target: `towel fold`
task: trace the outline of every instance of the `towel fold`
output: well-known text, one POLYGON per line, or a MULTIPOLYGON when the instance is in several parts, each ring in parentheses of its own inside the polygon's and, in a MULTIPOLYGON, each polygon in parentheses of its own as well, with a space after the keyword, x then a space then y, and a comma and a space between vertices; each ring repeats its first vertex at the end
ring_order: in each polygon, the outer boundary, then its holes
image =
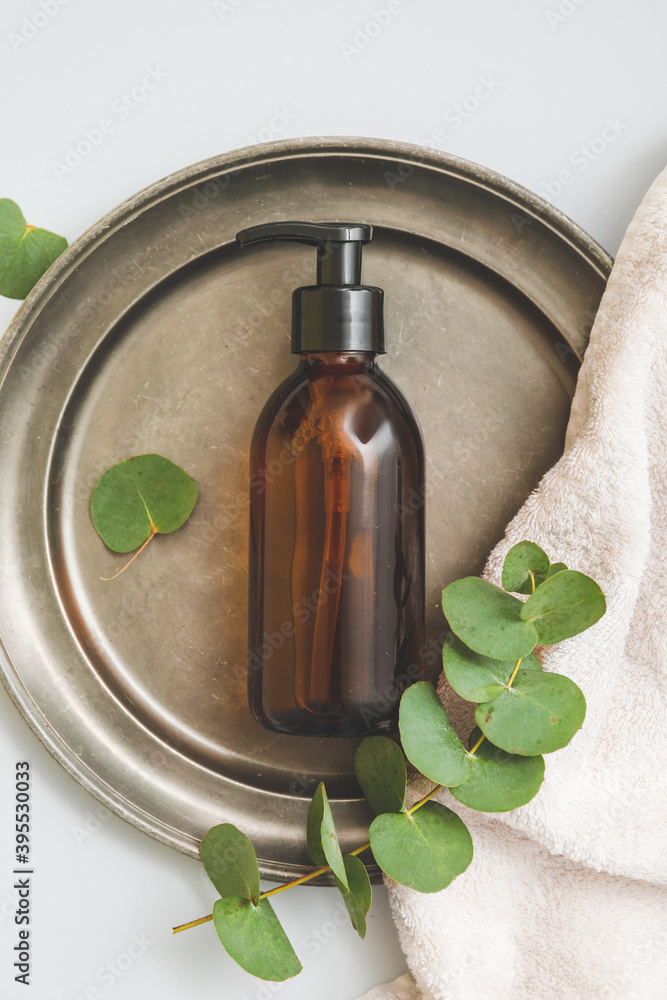
MULTIPOLYGON (((380 1000, 667 1000, 667 169, 650 188, 624 238, 598 312, 578 380, 562 458, 545 476, 513 521, 489 561, 484 575, 498 585, 506 550, 523 538, 539 543, 553 559, 592 576, 607 595, 608 613, 589 630, 544 652, 544 669, 566 674, 582 688, 588 704, 585 724, 566 748, 546 757, 546 778, 535 800, 506 814, 481 814, 463 807, 445 790, 437 798, 461 815, 471 831, 476 852, 470 868, 443 892, 426 896, 390 882, 391 906, 411 973, 365 995, 380 1000)), ((440 694, 447 701, 443 678, 440 694)))

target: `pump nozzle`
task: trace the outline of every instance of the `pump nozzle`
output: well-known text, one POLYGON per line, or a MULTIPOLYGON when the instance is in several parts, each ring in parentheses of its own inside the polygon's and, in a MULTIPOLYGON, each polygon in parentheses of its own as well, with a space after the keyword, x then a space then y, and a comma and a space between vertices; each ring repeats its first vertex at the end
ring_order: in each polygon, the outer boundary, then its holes
POLYGON ((372 226, 363 224, 316 223, 304 222, 278 222, 259 225, 240 231, 235 238, 243 246, 265 241, 284 240, 317 246, 317 285, 361 285, 361 247, 372 240, 373 233, 372 226))
POLYGON ((371 225, 352 223, 319 223, 292 221, 267 223, 247 228, 237 233, 236 240, 243 247, 266 241, 288 241, 308 244, 317 247, 317 285, 296 288, 293 294, 292 353, 328 351, 371 351, 384 354, 383 293, 381 289, 361 284, 361 247, 373 239, 373 229, 371 225))

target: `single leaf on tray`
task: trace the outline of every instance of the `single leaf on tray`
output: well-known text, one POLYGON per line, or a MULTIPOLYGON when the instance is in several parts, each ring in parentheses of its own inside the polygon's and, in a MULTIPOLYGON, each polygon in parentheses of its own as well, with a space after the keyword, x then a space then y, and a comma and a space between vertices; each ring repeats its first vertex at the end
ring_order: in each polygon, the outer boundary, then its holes
POLYGON ((314 863, 319 866, 329 865, 334 873, 339 888, 344 895, 349 891, 345 866, 336 831, 333 817, 324 784, 321 781, 310 803, 307 819, 307 826, 306 835, 308 851, 314 863))
POLYGON ((487 738, 494 744, 512 754, 537 755, 556 751, 567 745, 584 721, 586 706, 584 695, 573 681, 563 675, 519 669, 511 686, 492 700, 477 706, 475 719, 487 738))
POLYGON ((394 880, 423 893, 433 893, 445 888, 469 866, 473 855, 472 840, 465 824, 455 813, 439 803, 429 801, 413 813, 383 814, 373 820, 369 832, 371 847, 377 864, 394 880))
POLYGON ((524 606, 520 600, 488 581, 475 577, 466 577, 452 583, 444 589, 442 596, 443 611, 453 632, 470 648, 485 656, 503 661, 527 656, 537 643, 537 631, 531 622, 523 619, 521 613, 524 606))
POLYGON ((245 898, 224 897, 216 901, 213 907, 214 926, 221 942, 231 958, 247 972, 262 979, 272 981, 283 981, 296 975, 302 970, 302 966, 291 945, 268 899, 261 899, 257 905, 245 898))
POLYGON ((466 779, 470 769, 470 756, 460 741, 432 684, 422 680, 410 686, 403 694, 400 705, 399 724, 401 739, 406 755, 413 765, 424 775, 437 783, 450 787, 463 783, 466 779))
POLYGON ((66 239, 47 230, 28 225, 18 205, 10 199, 0 199, 0 295, 15 299, 24 299, 45 272, 68 246, 66 239))
POLYGON ((93 525, 106 545, 115 552, 128 553, 145 543, 157 533, 170 533, 180 528, 191 514, 198 497, 198 484, 180 467, 157 453, 131 457, 118 463, 106 471, 99 480, 92 494, 90 506, 93 525))
POLYGON ((211 828, 203 837, 200 847, 200 855, 206 873, 221 896, 246 898, 258 904, 260 896, 260 875, 254 847, 248 837, 232 824, 226 823, 211 828))
MULTIPOLYGON (((452 633, 448 634, 443 649, 443 666, 446 677, 453 690, 466 700, 476 703, 491 700, 506 690, 507 684, 516 664, 515 660, 500 661, 483 656, 471 650, 452 633)), ((529 653, 521 662, 521 670, 542 671, 541 665, 534 653, 529 653)))
POLYGON ((407 780, 405 757, 402 750, 394 741, 382 736, 364 738, 355 754, 355 772, 366 799, 376 815, 387 812, 399 812, 404 808, 407 780))

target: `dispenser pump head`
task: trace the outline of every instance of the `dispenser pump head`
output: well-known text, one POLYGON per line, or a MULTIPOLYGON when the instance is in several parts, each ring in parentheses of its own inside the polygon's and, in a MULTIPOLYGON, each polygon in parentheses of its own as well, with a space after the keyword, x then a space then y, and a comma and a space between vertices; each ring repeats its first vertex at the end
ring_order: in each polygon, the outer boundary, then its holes
POLYGON ((235 237, 242 247, 260 242, 282 240, 304 243, 317 247, 317 285, 295 288, 292 300, 292 353, 335 351, 359 351, 385 353, 383 291, 378 287, 361 285, 361 245, 371 242, 373 231, 370 225, 351 223, 318 223, 293 221, 262 224, 239 231, 235 237))

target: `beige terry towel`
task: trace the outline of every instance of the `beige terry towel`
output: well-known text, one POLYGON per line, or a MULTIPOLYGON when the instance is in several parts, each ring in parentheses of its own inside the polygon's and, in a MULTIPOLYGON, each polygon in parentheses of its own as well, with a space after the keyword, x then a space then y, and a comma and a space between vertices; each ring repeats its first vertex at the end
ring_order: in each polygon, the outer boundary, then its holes
POLYGON ((583 689, 589 707, 584 725, 568 747, 546 757, 546 777, 540 792, 530 804, 507 814, 479 814, 460 805, 445 791, 438 798, 463 817, 473 836, 475 855, 470 868, 443 892, 429 896, 392 884, 389 898, 411 973, 366 995, 381 1000, 667 1000, 667 169, 652 185, 624 238, 597 315, 576 389, 563 457, 544 479, 508 527, 505 538, 490 557, 485 575, 499 585, 502 561, 508 548, 521 539, 536 541, 553 559, 593 576, 607 595, 608 612, 594 627, 546 652, 544 668, 568 675, 583 689))

